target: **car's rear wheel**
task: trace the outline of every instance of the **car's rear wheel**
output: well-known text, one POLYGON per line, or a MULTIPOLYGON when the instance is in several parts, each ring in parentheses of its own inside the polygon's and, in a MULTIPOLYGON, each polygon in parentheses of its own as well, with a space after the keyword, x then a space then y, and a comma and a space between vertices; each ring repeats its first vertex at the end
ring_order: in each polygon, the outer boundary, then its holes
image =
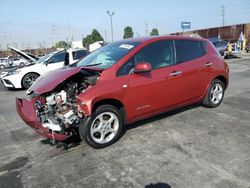
POLYGON ((92 115, 88 118, 86 120, 83 124, 79 126, 79 132, 82 138, 91 146, 95 148, 101 148, 106 147, 112 144, 120 138, 123 128, 123 121, 120 113, 118 109, 115 107, 111 105, 103 105, 99 107, 98 107, 92 115))
POLYGON ((6 67, 4 65, 0 65, 0 69, 2 70, 6 67))
POLYGON ((22 84, 23 88, 28 89, 39 76, 37 73, 29 73, 25 75, 22 80, 22 84))
POLYGON ((219 79, 214 79, 209 87, 206 95, 202 102, 203 105, 207 107, 212 108, 216 107, 220 105, 224 97, 224 93, 225 87, 224 83, 220 80, 219 79))

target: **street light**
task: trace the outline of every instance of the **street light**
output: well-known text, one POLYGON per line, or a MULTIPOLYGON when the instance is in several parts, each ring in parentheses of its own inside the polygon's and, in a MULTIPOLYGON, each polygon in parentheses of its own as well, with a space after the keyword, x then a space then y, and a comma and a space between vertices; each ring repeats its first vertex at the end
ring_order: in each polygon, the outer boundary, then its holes
POLYGON ((111 25, 111 29, 112 43, 113 41, 113 28, 112 17, 113 17, 115 13, 113 10, 112 14, 110 11, 107 11, 108 16, 110 17, 111 25))

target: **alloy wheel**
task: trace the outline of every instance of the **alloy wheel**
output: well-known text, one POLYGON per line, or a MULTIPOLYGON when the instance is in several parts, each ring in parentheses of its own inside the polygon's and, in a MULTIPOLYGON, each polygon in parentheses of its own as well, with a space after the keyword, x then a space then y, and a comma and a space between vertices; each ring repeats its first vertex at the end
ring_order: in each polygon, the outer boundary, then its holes
POLYGON ((222 100, 223 96, 223 88, 221 84, 218 83, 214 85, 211 90, 210 97, 211 102, 216 105, 217 104, 222 100))
POLYGON ((36 74, 29 74, 25 76, 24 79, 24 87, 27 89, 32 85, 37 78, 39 76, 36 74))
POLYGON ((105 112, 100 114, 94 119, 94 120, 91 125, 90 131, 91 137, 94 141, 100 144, 104 144, 107 143, 113 139, 116 135, 118 131, 119 127, 119 121, 117 115, 111 112, 105 112))

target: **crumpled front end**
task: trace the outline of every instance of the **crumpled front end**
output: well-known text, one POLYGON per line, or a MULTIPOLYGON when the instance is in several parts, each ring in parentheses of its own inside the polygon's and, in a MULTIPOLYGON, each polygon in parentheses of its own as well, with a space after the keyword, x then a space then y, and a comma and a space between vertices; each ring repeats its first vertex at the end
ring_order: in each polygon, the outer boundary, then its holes
POLYGON ((53 131, 48 128, 45 128, 39 120, 36 114, 36 110, 34 108, 33 100, 29 101, 30 100, 24 99, 16 98, 16 108, 18 113, 21 118, 26 124, 32 128, 40 135, 49 139, 51 139, 59 141, 63 141, 67 139, 68 137, 68 135, 58 133, 53 131))
POLYGON ((50 90, 46 87, 46 83, 50 80, 51 77, 44 78, 38 82, 26 92, 30 99, 31 100, 23 99, 16 99, 16 107, 19 114, 23 121, 31 127, 38 133, 44 137, 58 141, 62 141, 70 137, 78 134, 78 130, 79 126, 89 114, 82 102, 78 98, 77 96, 87 91, 96 84, 99 79, 99 72, 95 71, 86 70, 82 70, 75 74, 69 74, 69 77, 66 79, 61 79, 61 83, 60 81, 54 79, 53 85, 50 85, 50 90))

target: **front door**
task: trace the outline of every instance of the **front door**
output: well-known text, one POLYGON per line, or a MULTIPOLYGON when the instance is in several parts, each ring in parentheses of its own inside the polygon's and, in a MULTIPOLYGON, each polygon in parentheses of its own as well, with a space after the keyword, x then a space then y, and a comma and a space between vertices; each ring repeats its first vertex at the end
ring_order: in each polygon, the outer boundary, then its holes
POLYGON ((51 71, 59 68, 62 68, 64 65, 66 53, 66 51, 62 51, 60 52, 59 52, 55 54, 47 61, 45 65, 47 67, 43 67, 47 70, 45 72, 51 71))
POLYGON ((145 47, 133 56, 128 62, 124 64, 123 69, 126 73, 130 66, 135 65, 140 62, 146 62, 150 63, 152 67, 152 71, 145 73, 133 73, 131 70, 129 76, 129 95, 128 97, 130 102, 127 108, 129 112, 128 117, 134 119, 139 118, 142 116, 153 114, 172 107, 179 103, 182 99, 183 94, 181 84, 181 74, 180 65, 176 64, 174 42, 171 40, 166 40, 162 41, 158 41, 150 44, 145 47))

